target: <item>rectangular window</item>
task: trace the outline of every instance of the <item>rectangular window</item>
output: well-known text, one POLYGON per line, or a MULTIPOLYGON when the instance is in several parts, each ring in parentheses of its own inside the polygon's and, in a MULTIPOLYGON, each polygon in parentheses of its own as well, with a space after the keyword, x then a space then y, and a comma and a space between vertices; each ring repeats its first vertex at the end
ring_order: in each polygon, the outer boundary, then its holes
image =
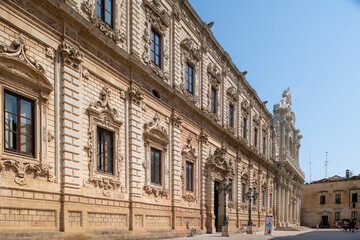
POLYGON ((357 202, 358 200, 358 194, 357 193, 353 193, 352 196, 352 202, 357 202))
POLYGON ((321 196, 320 197, 320 204, 325 204, 325 195, 321 196))
POLYGON ((34 144, 35 140, 34 135, 34 102, 24 97, 20 96, 16 94, 5 91, 4 102, 4 133, 5 150, 25 155, 34 156, 34 144))
POLYGON ((340 212, 335 212, 335 221, 340 221, 341 219, 341 217, 340 212))
POLYGON ((243 122, 243 138, 246 139, 247 139, 247 119, 248 118, 244 117, 243 122))
POLYGON ((156 65, 161 68, 161 36, 153 29, 151 29, 151 61, 156 65))
POLYGON ((229 186, 230 184, 228 195, 228 200, 231 201, 233 200, 233 193, 232 189, 233 189, 232 183, 232 179, 229 179, 229 186))
POLYGON ((217 111, 217 91, 216 89, 212 87, 211 90, 211 112, 215 113, 216 115, 217 111))
POLYGON ((352 211, 351 215, 351 219, 353 220, 357 220, 358 216, 358 215, 357 211, 352 211))
POLYGON ((246 197, 245 198, 246 191, 246 187, 245 183, 242 183, 242 202, 245 203, 246 197))
POLYGON ((341 203, 341 194, 336 194, 335 197, 335 203, 341 203))
POLYGON ((263 137, 263 154, 266 155, 266 139, 267 138, 263 137))
POLYGON ((256 205, 256 199, 254 197, 256 193, 256 187, 255 189, 254 187, 252 196, 253 204, 256 205))
POLYGON ((106 23, 112 28, 113 26, 113 1, 111 0, 97 0, 97 7, 96 12, 97 10, 97 15, 100 19, 106 23))
POLYGON ((257 147, 258 141, 258 137, 257 134, 258 136, 258 131, 256 127, 254 130, 254 146, 257 147))
POLYGON ((191 94, 193 94, 194 89, 194 85, 193 80, 194 72, 193 74, 194 70, 193 67, 188 63, 186 66, 186 90, 191 94))
POLYGON ((113 174, 113 132, 106 130, 102 128, 98 127, 97 130, 97 170, 100 171, 113 174))
POLYGON ((262 191, 262 206, 265 207, 265 191, 262 191))
POLYGON ((161 151, 153 148, 151 148, 151 182, 157 184, 161 184, 161 151))
POLYGON ((269 199, 269 203, 271 209, 272 206, 272 194, 270 194, 269 199))
POLYGON ((229 125, 232 129, 234 126, 234 107, 231 103, 229 106, 229 125))
POLYGON ((191 191, 192 193, 193 189, 194 181, 193 175, 194 177, 193 172, 194 167, 193 163, 187 162, 186 163, 186 189, 187 191, 191 191))

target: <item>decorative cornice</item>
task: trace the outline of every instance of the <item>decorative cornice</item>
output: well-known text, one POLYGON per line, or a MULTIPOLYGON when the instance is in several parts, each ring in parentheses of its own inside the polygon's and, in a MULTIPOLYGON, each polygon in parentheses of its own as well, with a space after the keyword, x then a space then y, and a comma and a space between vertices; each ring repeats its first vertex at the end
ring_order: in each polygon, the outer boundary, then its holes
POLYGON ((187 51, 192 58, 193 59, 197 61, 199 61, 201 58, 201 52, 199 48, 197 46, 194 40, 190 38, 185 38, 187 39, 182 40, 181 44, 180 42, 181 47, 187 51))
POLYGON ((228 93, 226 94, 230 97, 230 101, 235 102, 239 101, 238 100, 238 96, 236 88, 232 86, 233 87, 229 87, 226 92, 228 93))

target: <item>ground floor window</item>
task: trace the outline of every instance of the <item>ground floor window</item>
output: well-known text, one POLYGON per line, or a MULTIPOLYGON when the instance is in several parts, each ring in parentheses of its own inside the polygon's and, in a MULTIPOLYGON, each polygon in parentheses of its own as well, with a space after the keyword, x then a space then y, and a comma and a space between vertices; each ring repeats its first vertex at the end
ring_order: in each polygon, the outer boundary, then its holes
POLYGON ((340 212, 335 212, 335 221, 340 221, 341 217, 340 212))

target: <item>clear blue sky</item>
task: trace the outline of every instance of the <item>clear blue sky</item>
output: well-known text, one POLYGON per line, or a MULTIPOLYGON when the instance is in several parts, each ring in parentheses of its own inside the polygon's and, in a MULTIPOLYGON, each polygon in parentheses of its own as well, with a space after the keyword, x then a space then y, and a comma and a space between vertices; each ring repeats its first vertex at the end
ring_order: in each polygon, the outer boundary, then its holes
POLYGON ((355 175, 360 174, 359 144, 360 128, 360 0, 245 0, 189 0, 192 5, 204 22, 208 23, 214 20, 213 33, 218 41, 229 54, 240 71, 248 71, 246 78, 262 100, 268 100, 267 108, 272 112, 273 106, 281 97, 283 90, 290 86, 292 97, 292 108, 296 115, 296 127, 300 130, 302 135, 300 155, 300 165, 306 175, 306 181, 309 181, 310 172, 309 163, 311 148, 312 169, 311 180, 323 179, 325 175, 325 153, 328 152, 328 176, 339 175, 344 177, 347 168, 353 171, 355 175))

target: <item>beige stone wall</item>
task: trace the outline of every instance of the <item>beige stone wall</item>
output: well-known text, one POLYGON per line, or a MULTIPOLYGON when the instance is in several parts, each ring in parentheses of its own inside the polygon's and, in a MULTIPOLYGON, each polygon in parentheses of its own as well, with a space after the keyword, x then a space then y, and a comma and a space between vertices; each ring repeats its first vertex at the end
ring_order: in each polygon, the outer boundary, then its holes
MULTIPOLYGON (((233 180, 232 201, 227 201, 230 231, 234 231, 248 221, 248 201, 242 202, 242 182, 246 183, 247 188, 255 186, 260 194, 253 211, 253 222, 262 229, 266 215, 274 214, 276 196, 274 184, 276 170, 272 153, 272 127, 270 123, 271 115, 246 80, 243 74, 235 68, 229 57, 187 2, 160 1, 158 6, 151 1, 115 0, 115 10, 114 29, 107 28, 94 14, 95 1, 60 1, 54 6, 51 2, 39 0, 28 2, 6 0, 0 3, 0 88, 0 102, 2 107, 4 89, 27 96, 36 102, 36 153, 34 159, 5 152, 1 139, 0 196, 0 231, 54 231, 77 232, 99 230, 127 230, 140 233, 146 230, 167 230, 185 234, 187 227, 199 229, 203 232, 215 232, 214 193, 214 181, 222 182, 225 176, 233 180), (97 125, 114 132, 114 174, 105 174, 96 170, 96 129, 97 125), (149 32, 152 26, 162 34, 163 44, 163 65, 160 69, 149 61, 149 32), (162 181, 159 186, 150 182, 150 162, 149 151, 152 146, 162 151, 162 181), (195 67, 195 95, 191 96, 184 89, 185 61, 192 61, 195 67), (193 193, 185 190, 185 161, 193 161, 195 168, 193 193), (218 88, 218 111, 216 115, 210 113, 209 96, 212 84, 218 88), (21 33, 23 38, 20 46, 27 46, 25 51, 14 56, 4 47, 16 48, 13 41, 20 38, 21 33), (233 129, 228 127, 229 103, 235 106, 235 120, 233 129), (242 118, 248 115, 248 139, 242 139, 242 118), (262 155, 262 137, 266 132, 268 152, 262 155), (258 148, 254 147, 253 127, 258 127, 258 148), (266 194, 264 207, 262 203, 262 189, 266 194), (268 206, 270 193, 272 193, 272 206, 268 206), (157 90, 161 97, 154 96, 153 90, 157 90)), ((220 200, 218 225, 222 225, 224 200, 221 195, 220 200)))
MULTIPOLYGON (((316 227, 316 224, 322 222, 322 216, 327 216, 331 227, 335 221, 335 212, 340 212, 340 219, 352 219, 352 212, 360 213, 360 207, 358 202, 352 203, 352 194, 357 194, 359 199, 360 192, 359 187, 360 182, 358 179, 352 180, 347 180, 321 183, 305 184, 304 186, 302 195, 301 216, 301 220, 303 225, 311 227, 316 227), (335 194, 341 194, 341 203, 335 203, 335 194), (325 196, 325 204, 320 204, 320 196, 325 196)), ((359 216, 356 220, 359 221, 359 216)))

